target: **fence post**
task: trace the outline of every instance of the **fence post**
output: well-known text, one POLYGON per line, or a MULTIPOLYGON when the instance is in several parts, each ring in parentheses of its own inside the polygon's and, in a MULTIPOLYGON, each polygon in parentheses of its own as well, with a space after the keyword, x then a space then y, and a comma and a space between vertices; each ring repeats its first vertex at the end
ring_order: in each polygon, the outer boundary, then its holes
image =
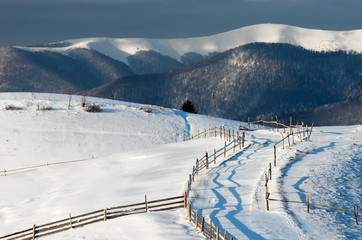
POLYGON ((189 202, 187 206, 187 209, 189 221, 190 223, 192 220, 191 216, 192 218, 191 213, 191 203, 189 202))
POLYGON ((288 140, 288 146, 290 149, 290 137, 289 139, 290 134, 289 133, 287 134, 288 140))
POLYGON ((303 137, 305 137, 304 123, 303 121, 302 123, 302 127, 303 137))
POLYGON ((148 206, 147 195, 145 195, 145 211, 148 212, 148 206))
POLYGON ((217 136, 217 130, 216 132, 217 129, 215 125, 214 126, 214 134, 216 138, 217 136))
POLYGON ((358 206, 354 206, 354 211, 355 209, 354 213, 356 224, 357 226, 358 224, 358 220, 357 216, 358 218, 359 207, 358 206))
POLYGON ((309 200, 309 195, 306 196, 307 204, 307 213, 310 213, 310 209, 309 200))
POLYGON ((212 221, 210 218, 210 238, 209 239, 211 240, 212 238, 212 229, 213 229, 212 225, 212 221))
POLYGON ((248 126, 250 132, 250 117, 248 117, 248 126))
POLYGON ((268 191, 268 187, 266 185, 265 189, 265 192, 266 196, 265 194, 266 202, 266 210, 269 211, 270 210, 269 207, 269 200, 268 200, 270 193, 268 191))
POLYGON ((214 149, 214 164, 216 164, 216 149, 214 149))
POLYGON ((217 229, 217 233, 216 237, 217 235, 216 240, 219 240, 220 239, 219 234, 220 236, 220 231, 218 226, 217 229))
POLYGON ((272 180, 272 176, 271 163, 269 163, 269 179, 272 180))
POLYGON ((188 185, 189 189, 190 191, 191 189, 191 184, 192 186, 191 181, 191 174, 189 174, 189 187, 188 185))
POLYGON ((4 167, 4 176, 8 176, 6 174, 6 169, 4 167))
POLYGON ((224 231, 223 239, 225 240, 226 238, 226 228, 224 231))
POLYGON ((70 228, 74 228, 72 226, 72 222, 71 213, 69 213, 69 218, 70 228))
POLYGON ((196 230, 198 226, 198 210, 196 209, 195 217, 196 219, 196 230))
POLYGON ((207 151, 205 155, 206 161, 205 160, 206 168, 207 169, 209 169, 209 163, 208 154, 207 151))
POLYGON ((224 147, 224 159, 226 156, 226 142, 225 140, 224 147))
POLYGON ((184 208, 187 208, 187 195, 185 191, 184 194, 184 208))
POLYGON ((205 221, 204 217, 202 217, 201 230, 204 234, 204 227, 205 221))
POLYGON ((294 131, 292 127, 291 130, 292 136, 293 144, 295 144, 294 137, 294 131))
POLYGON ((235 154, 235 139, 233 142, 233 151, 235 154))
POLYGON ((229 142, 231 142, 231 132, 230 128, 228 132, 229 134, 229 142))
POLYGON ((278 119, 277 115, 276 117, 276 126, 277 132, 279 132, 278 119))
POLYGON ((308 141, 310 141, 310 137, 313 129, 314 124, 313 122, 310 130, 310 131, 308 135, 308 141))
POLYGON ((245 136, 245 131, 244 129, 242 140, 242 146, 244 149, 245 136))
POLYGON ((207 136, 207 129, 205 127, 204 134, 204 138, 208 137, 207 136))
POLYGON ((275 140, 274 149, 274 167, 276 167, 276 142, 275 140))
POLYGON ((220 138, 222 138, 222 127, 220 125, 220 138))
POLYGON ((197 158, 196 161, 196 175, 198 175, 199 162, 197 158))
POLYGON ((273 120, 273 116, 271 116, 271 119, 272 131, 274 131, 274 125, 273 120))
POLYGON ((36 231, 36 226, 34 223, 33 228, 33 234, 32 239, 34 240, 36 236, 35 237, 36 231))

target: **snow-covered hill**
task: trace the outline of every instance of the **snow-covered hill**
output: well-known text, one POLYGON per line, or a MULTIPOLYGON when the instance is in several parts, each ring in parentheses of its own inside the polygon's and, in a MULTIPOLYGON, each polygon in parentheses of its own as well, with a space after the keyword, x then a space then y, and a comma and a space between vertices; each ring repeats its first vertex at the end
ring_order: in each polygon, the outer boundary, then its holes
POLYGON ((32 51, 53 51, 66 54, 70 49, 81 48, 92 49, 118 60, 127 63, 127 56, 132 55, 140 51, 145 51, 152 50, 181 61, 181 56, 187 53, 197 53, 206 56, 215 52, 223 52, 241 45, 255 42, 278 43, 288 43, 294 45, 301 46, 307 49, 319 51, 337 51, 337 50, 362 52, 362 30, 344 31, 329 31, 308 29, 285 25, 277 24, 258 24, 210 36, 192 38, 170 39, 157 39, 135 38, 124 39, 118 38, 87 38, 70 40, 64 41, 58 44, 53 44, 53 47, 18 47, 20 48, 32 51))
MULTIPOLYGON (((71 213, 75 215, 99 209, 143 201, 145 193, 150 200, 182 194, 195 159, 224 145, 224 140, 219 138, 199 139, 183 142, 184 134, 189 135, 207 127, 223 125, 227 128, 237 128, 238 122, 185 113, 177 110, 155 107, 152 113, 147 113, 140 109, 150 106, 96 98, 87 98, 87 103, 100 105, 104 112, 87 114, 80 105, 81 96, 73 96, 70 108, 68 95, 24 93, 1 93, 0 98, 0 170, 69 160, 88 159, 84 161, 29 169, 0 177, 0 236, 32 227, 33 224, 41 224, 65 218, 71 213), (22 109, 14 110, 3 110, 11 104, 22 109), (37 111, 38 106, 53 108, 49 110, 37 111)), ((273 158, 273 143, 281 139, 281 133, 261 129, 246 133, 247 148, 224 162, 220 161, 209 170, 203 170, 196 178, 192 189, 193 204, 206 219, 226 230, 237 239, 338 239, 343 238, 360 239, 361 226, 354 224, 353 213, 331 211, 312 207, 311 214, 307 214, 304 205, 270 203, 271 211, 265 211, 264 174, 273 158)), ((278 144, 277 167, 273 168, 273 178, 268 185, 272 197, 290 200, 304 201, 305 195, 310 193, 312 202, 340 207, 350 208, 354 205, 361 205, 362 130, 360 126, 314 128, 311 142, 301 141, 296 137, 296 144, 283 150, 281 143, 278 144)), ((103 239, 107 240, 136 239, 206 239, 187 222, 184 209, 164 212, 134 215, 99 223, 49 236, 43 239, 103 239)))

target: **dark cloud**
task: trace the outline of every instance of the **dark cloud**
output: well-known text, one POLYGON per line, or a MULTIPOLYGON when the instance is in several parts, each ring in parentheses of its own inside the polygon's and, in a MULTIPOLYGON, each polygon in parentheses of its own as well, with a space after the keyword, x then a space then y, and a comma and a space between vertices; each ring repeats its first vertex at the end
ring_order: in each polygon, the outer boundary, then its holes
POLYGON ((249 25, 263 23, 278 23, 310 28, 333 30, 341 30, 362 29, 362 16, 359 12, 362 8, 362 1, 358 0, 252 0, 245 1, 239 0, 187 0, 181 1, 175 0, 43 0, 0 0, 0 28, 1 34, 0 45, 30 45, 76 38, 101 36, 110 37, 148 37, 169 38, 203 36, 222 32, 249 25))

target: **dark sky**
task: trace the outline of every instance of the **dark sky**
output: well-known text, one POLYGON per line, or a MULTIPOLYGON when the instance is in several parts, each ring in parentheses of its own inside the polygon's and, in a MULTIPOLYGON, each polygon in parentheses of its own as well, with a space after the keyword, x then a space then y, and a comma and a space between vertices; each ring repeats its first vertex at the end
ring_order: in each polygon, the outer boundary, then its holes
POLYGON ((119 37, 123 38, 134 37, 172 38, 202 36, 214 34, 254 24, 265 23, 277 23, 309 28, 331 30, 345 30, 362 29, 362 0, 181 0, 47 0, 0 0, 0 46, 13 45, 30 45, 84 37, 119 37))

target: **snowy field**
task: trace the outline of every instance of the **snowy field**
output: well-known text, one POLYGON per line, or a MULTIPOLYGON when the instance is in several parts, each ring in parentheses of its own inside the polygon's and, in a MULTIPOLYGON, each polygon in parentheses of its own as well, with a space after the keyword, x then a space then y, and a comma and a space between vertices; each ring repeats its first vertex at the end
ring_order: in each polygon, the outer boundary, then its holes
MULTIPOLYGON (((185 113, 177 110, 155 107, 150 115, 139 108, 148 107, 143 105, 88 97, 87 102, 101 105, 102 113, 86 113, 80 105, 81 96, 73 96, 70 108, 67 95, 24 93, 1 93, 0 98, 0 143, 0 170, 18 168, 34 165, 81 159, 86 161, 40 167, 11 173, 7 176, 0 176, 0 236, 32 227, 33 224, 41 224, 65 218, 71 213, 75 215, 99 209, 143 201, 146 194, 150 200, 181 195, 196 159, 224 145, 224 140, 217 138, 200 139, 184 142, 184 138, 204 128, 223 125, 227 128, 237 128, 239 122, 185 113), (22 109, 12 111, 3 110, 9 103, 22 109), (52 106, 51 110, 37 111, 38 106, 52 106)), ((305 205, 270 202, 270 212, 265 211, 264 175, 273 159, 273 144, 281 139, 280 133, 263 130, 246 132, 246 148, 231 158, 198 175, 191 191, 193 204, 206 219, 211 218, 216 225, 226 230, 236 239, 361 239, 361 226, 355 225, 353 213, 313 207, 308 215, 305 205)), ((282 143, 277 144, 277 167, 273 167, 273 178, 269 183, 271 198, 300 201, 305 201, 306 194, 310 195, 311 202, 350 209, 357 205, 361 207, 362 163, 362 128, 358 126, 314 128, 310 143, 296 138, 296 144, 282 150, 282 143)), ((124 217, 52 235, 43 239, 206 239, 201 233, 188 223, 184 209, 163 212, 142 214, 124 217)))

